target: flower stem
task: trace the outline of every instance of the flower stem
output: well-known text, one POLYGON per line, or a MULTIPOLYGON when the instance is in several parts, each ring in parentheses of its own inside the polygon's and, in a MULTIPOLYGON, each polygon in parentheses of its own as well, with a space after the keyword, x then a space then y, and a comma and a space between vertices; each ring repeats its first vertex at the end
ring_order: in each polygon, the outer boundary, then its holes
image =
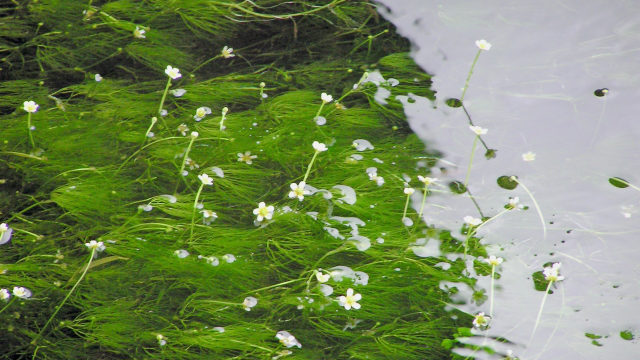
POLYGON ((32 127, 31 122, 31 112, 29 112, 27 121, 28 123, 28 131, 29 139, 33 150, 34 148, 35 150, 35 144, 31 128, 32 127))
POLYGON ((404 208, 402 219, 404 219, 406 216, 409 203, 411 195, 409 194, 407 194, 407 196, 404 208))
MULTIPOLYGON (((189 153, 195 140, 195 137, 191 136, 189 144, 186 151, 185 152, 179 173, 180 178, 184 180, 184 176, 182 174, 184 170, 189 153)), ((181 180, 178 180, 175 187, 174 192, 174 194, 177 193, 178 188, 180 181, 181 180)))
POLYGON ((533 202, 541 222, 543 233, 544 238, 546 238, 546 232, 547 234, 545 221, 541 210, 537 202, 530 191, 529 190, 525 185, 514 176, 513 175, 510 179, 516 181, 527 193, 532 200, 532 202, 533 202))
POLYGON ((195 219, 197 206, 200 194, 203 189, 204 185, 205 184, 201 184, 198 190, 194 201, 192 213, 192 218, 190 230, 190 234, 189 241, 191 241, 193 234, 195 223, 195 219))
POLYGON ((314 119, 319 116, 325 104, 325 102, 323 101, 318 110, 315 116, 314 115, 314 119))
POLYGON ((14 296, 13 296, 4 307, 0 310, 0 314, 6 310, 4 309, 6 309, 12 304, 16 297, 14 296))
POLYGON ((479 135, 476 135, 473 142, 471 154, 470 159, 467 170, 464 186, 467 187, 469 180, 472 164, 474 159, 475 151, 476 148, 479 135))
POLYGON ((470 79, 472 75, 473 71, 482 50, 480 48, 477 53, 471 66, 470 70, 466 79, 462 94, 459 102, 463 102, 466 92, 468 88, 470 79))
POLYGON ((553 283, 553 281, 549 281, 542 300, 539 311, 537 315, 533 330, 529 340, 530 343, 534 336, 540 320, 549 290, 553 283))
POLYGON ((78 280, 74 285, 60 304, 59 304, 54 312, 31 343, 35 345, 44 332, 60 310, 77 287, 83 279, 89 269, 96 252, 96 248, 92 248, 89 261, 87 263, 83 271, 78 280))
POLYGON ((423 211, 425 206, 427 193, 428 193, 428 187, 425 185, 423 196, 419 213, 418 218, 421 219, 422 219, 423 211))
POLYGON ((161 119, 166 130, 168 130, 168 128, 161 114, 163 107, 169 88, 171 85, 171 77, 169 77, 163 94, 160 102, 159 107, 157 112, 161 119))
POLYGON ((304 177, 302 181, 306 183, 306 181, 309 175, 313 164, 316 158, 319 153, 319 151, 315 151, 315 152, 309 164, 306 172, 304 177))
POLYGON ((489 317, 492 318, 493 318, 493 309, 494 289, 494 281, 495 269, 495 265, 492 265, 491 274, 491 280, 490 299, 490 306, 489 317))

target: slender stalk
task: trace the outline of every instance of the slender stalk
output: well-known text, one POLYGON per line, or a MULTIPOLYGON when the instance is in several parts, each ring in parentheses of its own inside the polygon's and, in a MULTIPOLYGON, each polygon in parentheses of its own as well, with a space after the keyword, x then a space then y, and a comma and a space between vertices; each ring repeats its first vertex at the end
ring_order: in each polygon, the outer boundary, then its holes
POLYGON ((36 344, 48 326, 55 317, 59 311, 63 306, 77 287, 83 279, 89 269, 96 252, 96 248, 92 248, 89 261, 88 261, 86 266, 84 270, 78 280, 74 285, 60 304, 59 304, 54 312, 45 324, 32 342, 32 344, 36 344))
POLYGON ((313 155, 312 159, 309 164, 306 172, 304 177, 302 181, 306 183, 306 181, 309 175, 313 164, 316 158, 319 153, 319 151, 315 151, 314 155, 313 155))
POLYGON ((200 194, 203 189, 204 185, 204 183, 202 183, 199 188, 196 195, 193 206, 192 214, 192 218, 190 230, 190 234, 189 241, 191 241, 192 240, 195 223, 195 219, 197 206, 200 194))
POLYGON ((14 301, 16 297, 14 296, 13 296, 4 307, 0 310, 0 314, 6 310, 14 301))
POLYGON ((474 159, 475 151, 477 144, 479 136, 480 135, 476 135, 474 138, 470 159, 468 166, 464 184, 465 187, 467 187, 470 175, 472 164, 474 159))
POLYGON ((402 219, 404 219, 406 216, 409 203, 411 195, 412 194, 407 194, 407 196, 404 208, 402 219))
POLYGON ((529 340, 529 344, 530 343, 534 336, 540 320, 546 300, 550 288, 554 282, 553 281, 549 281, 543 297, 539 311, 537 315, 533 330, 529 340))
MULTIPOLYGON (((186 165, 186 162, 190 151, 194 142, 197 137, 198 136, 190 136, 190 141, 186 151, 183 157, 183 159, 179 172, 180 179, 184 180, 183 172, 186 165)), ((180 180, 178 180, 174 189, 174 194, 177 193, 178 187, 180 183, 180 180)))
POLYGON ((425 206, 427 193, 428 193, 428 188, 425 184, 423 195, 423 196, 419 213, 418 218, 421 219, 422 219, 423 211, 425 206))
POLYGON ((492 265, 491 274, 491 280, 490 299, 490 306, 489 317, 492 318, 493 318, 493 310, 494 290, 494 281, 495 269, 495 265, 492 265))
POLYGON ((161 119, 166 130, 170 130, 169 129, 164 120, 161 113, 162 112, 164 103, 170 86, 171 86, 171 82, 172 78, 168 77, 167 83, 160 102, 157 112, 161 119))
POLYGON ((473 71, 482 50, 480 48, 477 53, 471 66, 470 70, 466 79, 464 88, 461 96, 460 101, 463 102, 466 92, 468 88, 470 79, 472 75, 473 71))
POLYGON ((533 202, 539 217, 542 225, 543 233, 544 238, 546 238, 546 226, 544 218, 540 208, 537 202, 530 191, 529 190, 525 185, 514 176, 512 176, 511 179, 521 185, 522 187, 527 193, 532 200, 532 202, 533 202))
POLYGON ((28 120, 27 118, 28 126, 28 132, 30 143, 31 143, 32 149, 35 149, 35 144, 31 128, 32 127, 31 122, 31 112, 28 112, 28 120))
POLYGON ((325 102, 323 101, 320 106, 315 116, 314 115, 314 119, 319 116, 325 104, 325 102))

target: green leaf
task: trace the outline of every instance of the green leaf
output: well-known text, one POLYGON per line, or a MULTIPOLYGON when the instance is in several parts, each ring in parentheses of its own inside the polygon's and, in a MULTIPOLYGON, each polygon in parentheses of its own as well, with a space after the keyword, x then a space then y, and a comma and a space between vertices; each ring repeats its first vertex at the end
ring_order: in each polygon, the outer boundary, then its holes
POLYGON ((630 330, 620 331, 620 337, 625 340, 633 340, 634 337, 630 330))
POLYGON ((612 177, 608 180, 611 185, 612 185, 619 188, 627 188, 629 185, 629 183, 625 180, 621 178, 617 177, 612 177))
POLYGON ((466 192, 467 190, 466 186, 461 182, 459 181, 453 181, 448 184, 450 191, 456 194, 462 194, 466 192))
POLYGON ((511 176, 503 175, 505 176, 500 176, 497 180, 498 185, 502 188, 509 190, 513 190, 514 189, 518 186, 518 182, 514 179, 512 178, 518 178, 515 176, 511 176))

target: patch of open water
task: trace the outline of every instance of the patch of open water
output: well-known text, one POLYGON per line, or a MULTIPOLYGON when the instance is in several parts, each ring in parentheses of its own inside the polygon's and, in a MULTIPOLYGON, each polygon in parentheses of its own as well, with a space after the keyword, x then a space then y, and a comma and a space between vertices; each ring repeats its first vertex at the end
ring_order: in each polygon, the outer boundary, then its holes
MULTIPOLYGON (((415 0, 380 0, 380 13, 397 26, 399 32, 414 43, 413 58, 427 72, 433 74, 433 89, 437 91, 435 103, 415 95, 403 102, 412 129, 432 148, 442 151, 446 173, 435 175, 447 180, 464 181, 474 136, 462 109, 445 106, 445 99, 459 98, 477 49, 475 41, 484 38, 494 46, 480 55, 463 102, 475 124, 490 130, 483 138, 489 147, 498 150, 496 159, 483 158, 484 149, 478 146, 468 185, 486 215, 496 215, 511 196, 517 196, 531 209, 509 212, 479 230, 490 253, 504 257, 496 284, 494 317, 486 334, 506 338, 514 343, 494 345, 500 352, 510 349, 522 359, 637 359, 640 353, 637 340, 640 335, 640 262, 640 192, 630 188, 615 188, 607 180, 614 175, 640 185, 640 29, 640 2, 630 1, 529 0, 514 2, 491 0, 482 2, 415 0), (544 263, 562 261, 561 274, 567 277, 547 299, 535 337, 530 338, 544 292, 534 290, 531 274, 542 270, 544 263), (509 191, 499 187, 495 180, 502 175, 516 175, 536 197, 548 228, 545 236, 532 201, 522 187, 509 191), (524 162, 521 155, 530 151, 537 155, 534 161, 524 162), (633 340, 623 340, 619 334, 626 329, 635 335, 633 340), (608 88, 610 92, 602 98, 594 95, 595 89, 608 88), (587 333, 604 336, 594 346, 587 333)), ((468 197, 440 192, 431 197, 424 216, 428 223, 453 230, 461 227, 463 216, 479 214, 468 197)), ((470 313, 488 310, 488 301, 479 306, 469 301, 460 307, 470 313)), ((490 276, 480 276, 479 286, 489 291, 490 276)), ((496 359, 501 356, 476 353, 477 358, 496 359)))

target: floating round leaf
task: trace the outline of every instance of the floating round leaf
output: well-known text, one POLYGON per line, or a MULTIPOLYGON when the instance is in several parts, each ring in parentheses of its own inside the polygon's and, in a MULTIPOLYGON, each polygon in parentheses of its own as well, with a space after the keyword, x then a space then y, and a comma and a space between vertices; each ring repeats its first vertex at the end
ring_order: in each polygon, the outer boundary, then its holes
POLYGON ((487 149, 484 156, 485 156, 485 158, 489 160, 495 158, 497 155, 497 150, 495 149, 487 149))
POLYGON ((621 178, 617 177, 612 177, 608 180, 611 185, 612 185, 619 188, 627 188, 629 185, 629 183, 625 180, 621 178))
POLYGON ((502 188, 509 190, 513 190, 514 189, 518 186, 518 182, 514 179, 512 177, 516 178, 518 177, 503 175, 505 176, 500 176, 497 180, 498 185, 502 188))
POLYGON ((450 107, 457 108, 462 106, 462 102, 458 99, 454 98, 450 98, 445 101, 445 103, 450 107))
POLYGON ((603 89, 598 89, 594 91, 594 95, 598 97, 602 97, 606 95, 609 91, 609 89, 605 88, 601 88, 603 89))
POLYGON ((458 194, 462 194, 466 192, 467 190, 466 186, 461 182, 459 181, 453 181, 448 184, 449 188, 453 193, 458 194))

